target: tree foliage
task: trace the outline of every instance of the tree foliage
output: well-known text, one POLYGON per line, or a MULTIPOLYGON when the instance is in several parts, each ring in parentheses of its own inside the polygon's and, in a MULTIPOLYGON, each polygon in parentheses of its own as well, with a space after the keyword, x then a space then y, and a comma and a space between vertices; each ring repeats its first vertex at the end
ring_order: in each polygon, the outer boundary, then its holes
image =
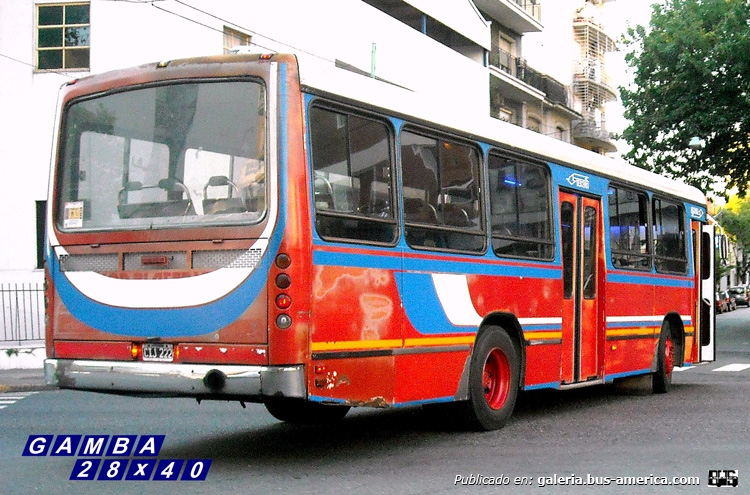
POLYGON ((742 198, 735 196, 730 197, 725 207, 720 210, 716 215, 716 219, 730 239, 735 244, 737 251, 742 251, 742 255, 738 256, 736 266, 740 280, 745 280, 747 272, 750 270, 750 197, 746 196, 742 198))
POLYGON ((717 219, 732 240, 746 249, 750 247, 750 197, 740 198, 734 196, 729 199, 726 206, 717 215, 717 219))
POLYGON ((726 193, 718 188, 724 180, 729 188, 736 186, 743 196, 750 178, 750 3, 745 0, 665 0, 660 4, 653 5, 651 19, 648 29, 640 25, 629 28, 623 40, 627 51, 625 60, 634 71, 634 84, 628 88, 619 88, 626 116, 631 122, 622 135, 632 148, 624 157, 635 165, 672 177, 679 177, 706 192, 726 193), (688 143, 694 135, 706 142, 701 150, 690 149, 688 143))

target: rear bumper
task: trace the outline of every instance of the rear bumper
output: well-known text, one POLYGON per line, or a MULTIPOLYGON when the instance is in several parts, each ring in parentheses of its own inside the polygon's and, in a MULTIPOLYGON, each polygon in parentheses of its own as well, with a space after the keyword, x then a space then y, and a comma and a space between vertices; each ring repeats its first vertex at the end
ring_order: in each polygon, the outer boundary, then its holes
POLYGON ((240 398, 260 400, 264 397, 274 396, 306 398, 304 370, 303 365, 274 367, 268 366, 217 365, 206 365, 58 359, 45 359, 45 380, 47 384, 64 388, 134 395, 180 396, 210 398, 240 398))

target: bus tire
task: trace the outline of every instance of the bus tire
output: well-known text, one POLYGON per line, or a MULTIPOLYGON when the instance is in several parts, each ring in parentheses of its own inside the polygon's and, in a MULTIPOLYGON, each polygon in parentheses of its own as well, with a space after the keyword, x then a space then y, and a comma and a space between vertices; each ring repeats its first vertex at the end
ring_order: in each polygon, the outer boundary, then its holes
POLYGON ((652 377, 652 388, 654 393, 667 393, 671 388, 671 384, 674 365, 674 355, 675 347, 669 325, 663 322, 659 342, 657 348, 657 368, 652 377))
POLYGON ((519 352, 507 332, 500 327, 492 326, 481 331, 474 348, 469 369, 469 399, 466 405, 465 415, 468 425, 471 429, 488 431, 502 428, 507 422, 513 411, 518 393, 520 376, 520 361, 519 352))
POLYGON ((275 418, 281 421, 294 424, 324 424, 336 422, 342 419, 348 412, 351 406, 334 405, 322 404, 301 399, 277 398, 267 400, 264 404, 268 412, 275 418))

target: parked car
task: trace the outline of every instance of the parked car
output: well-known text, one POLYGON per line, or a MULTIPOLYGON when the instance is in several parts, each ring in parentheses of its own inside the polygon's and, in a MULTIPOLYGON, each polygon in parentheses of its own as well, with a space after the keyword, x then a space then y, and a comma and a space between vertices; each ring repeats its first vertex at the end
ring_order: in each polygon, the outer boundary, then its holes
POLYGON ((737 309, 736 299, 734 295, 728 291, 724 291, 726 292, 726 296, 728 299, 728 306, 731 312, 732 311, 737 309))
POLYGON ((716 292, 715 295, 716 313, 723 313, 729 311, 728 305, 727 301, 722 292, 716 292))
POLYGON ((742 305, 750 307, 750 291, 747 286, 737 286, 729 288, 728 291, 731 296, 734 296, 736 305, 742 305))
POLYGON ((728 311, 732 311, 736 309, 736 303, 734 297, 727 291, 721 291, 721 296, 725 299, 728 311))

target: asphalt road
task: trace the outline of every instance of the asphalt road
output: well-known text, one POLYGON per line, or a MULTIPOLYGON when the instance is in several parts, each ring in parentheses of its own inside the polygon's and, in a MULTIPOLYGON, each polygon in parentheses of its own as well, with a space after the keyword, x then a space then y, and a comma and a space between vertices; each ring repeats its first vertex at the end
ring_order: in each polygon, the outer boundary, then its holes
POLYGON ((260 405, 227 403, 127 398, 71 391, 46 391, 30 394, 0 394, 0 457, 2 492, 20 494, 123 494, 262 493, 329 494, 571 493, 704 493, 709 489, 709 474, 736 479, 743 493, 750 484, 750 308, 718 316, 717 362, 677 371, 671 393, 653 396, 642 387, 622 388, 607 386, 563 392, 546 391, 522 394, 511 423, 499 432, 471 433, 455 429, 449 420, 418 408, 390 411, 357 409, 334 427, 296 427, 276 422, 260 405), (205 481, 69 481, 85 461, 113 459, 107 456, 22 456, 31 435, 55 435, 52 442, 64 435, 137 435, 138 440, 164 434, 163 443, 155 461, 203 461, 205 481), (697 481, 697 485, 663 484, 697 481))

